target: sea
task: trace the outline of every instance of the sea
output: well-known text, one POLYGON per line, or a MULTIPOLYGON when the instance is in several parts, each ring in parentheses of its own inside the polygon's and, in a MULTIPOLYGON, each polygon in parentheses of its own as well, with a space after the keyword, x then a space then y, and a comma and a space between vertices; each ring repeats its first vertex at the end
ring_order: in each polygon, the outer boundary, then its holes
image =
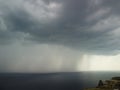
POLYGON ((95 71, 91 72, 67 72, 51 73, 0 73, 0 90, 84 90, 86 88, 96 87, 98 84, 99 80, 108 80, 112 78, 112 77, 116 77, 120 76, 120 72, 116 72, 112 71, 113 72, 102 71, 96 72, 98 71, 95 71))

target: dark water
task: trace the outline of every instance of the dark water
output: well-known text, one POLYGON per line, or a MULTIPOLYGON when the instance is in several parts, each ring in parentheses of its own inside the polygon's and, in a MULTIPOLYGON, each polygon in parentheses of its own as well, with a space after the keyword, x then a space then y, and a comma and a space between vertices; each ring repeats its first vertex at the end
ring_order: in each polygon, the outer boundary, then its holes
POLYGON ((21 73, 23 74, 13 73, 1 73, 0 76, 0 90, 83 90, 83 89, 88 87, 92 87, 96 86, 98 82, 101 78, 101 80, 111 79, 111 77, 118 76, 120 76, 120 72, 78 72, 76 73, 57 73, 41 74, 25 74, 21 73))

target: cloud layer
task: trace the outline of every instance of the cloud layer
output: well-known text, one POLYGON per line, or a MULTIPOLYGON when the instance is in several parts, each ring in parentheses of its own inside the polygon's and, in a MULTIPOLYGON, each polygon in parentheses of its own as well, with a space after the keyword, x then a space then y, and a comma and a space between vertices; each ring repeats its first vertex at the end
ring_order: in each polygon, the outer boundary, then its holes
POLYGON ((39 43, 48 43, 59 44, 68 46, 78 48, 82 51, 86 52, 105 53, 118 53, 119 51, 119 34, 118 36, 120 26, 119 25, 120 21, 119 12, 119 4, 120 2, 118 0, 113 2, 112 0, 100 0, 102 1, 96 0, 45 0, 16 0, 18 1, 12 0, 1 0, 0 3, 1 3, 0 14, 0 30, 1 44, 10 42, 15 39, 19 39, 30 40, 35 41, 39 43))
POLYGON ((0 53, 1 71, 11 71, 7 69, 11 69, 13 71, 19 70, 20 71, 24 70, 27 71, 31 71, 31 69, 35 69, 37 71, 46 71, 48 70, 59 71, 63 70, 68 71, 73 71, 77 69, 77 63, 82 61, 83 56, 87 54, 90 55, 115 55, 120 53, 120 34, 119 36, 120 30, 120 1, 118 0, 115 1, 111 0, 0 0, 0 53), (33 58, 35 62, 33 65, 33 58), (45 67, 48 63, 48 67, 45 67), (39 69, 43 67, 45 69, 39 69), (39 65, 37 64, 39 61, 39 65))

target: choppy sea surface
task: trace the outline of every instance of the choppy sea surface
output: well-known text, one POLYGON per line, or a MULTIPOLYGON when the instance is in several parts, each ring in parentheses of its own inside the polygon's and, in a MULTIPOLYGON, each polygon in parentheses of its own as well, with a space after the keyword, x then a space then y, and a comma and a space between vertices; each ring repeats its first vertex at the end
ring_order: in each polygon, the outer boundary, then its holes
POLYGON ((0 90, 83 90, 85 88, 93 87, 97 86, 99 80, 106 80, 111 79, 111 78, 116 76, 120 76, 120 72, 71 72, 67 73, 69 72, 66 72, 62 73, 26 73, 28 74, 24 73, 0 73, 0 90))

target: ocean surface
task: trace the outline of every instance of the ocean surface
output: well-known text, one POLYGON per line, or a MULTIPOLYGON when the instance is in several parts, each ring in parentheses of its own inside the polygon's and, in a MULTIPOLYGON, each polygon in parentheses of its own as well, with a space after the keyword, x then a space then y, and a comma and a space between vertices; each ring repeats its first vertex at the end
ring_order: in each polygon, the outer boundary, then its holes
POLYGON ((120 76, 120 72, 68 72, 70 73, 66 72, 67 73, 63 72, 65 73, 40 73, 42 74, 38 73, 26 73, 28 74, 24 73, 0 73, 0 90, 83 90, 85 88, 93 87, 97 86, 99 80, 104 80, 102 81, 106 80, 111 79, 111 78, 116 76, 120 76))

